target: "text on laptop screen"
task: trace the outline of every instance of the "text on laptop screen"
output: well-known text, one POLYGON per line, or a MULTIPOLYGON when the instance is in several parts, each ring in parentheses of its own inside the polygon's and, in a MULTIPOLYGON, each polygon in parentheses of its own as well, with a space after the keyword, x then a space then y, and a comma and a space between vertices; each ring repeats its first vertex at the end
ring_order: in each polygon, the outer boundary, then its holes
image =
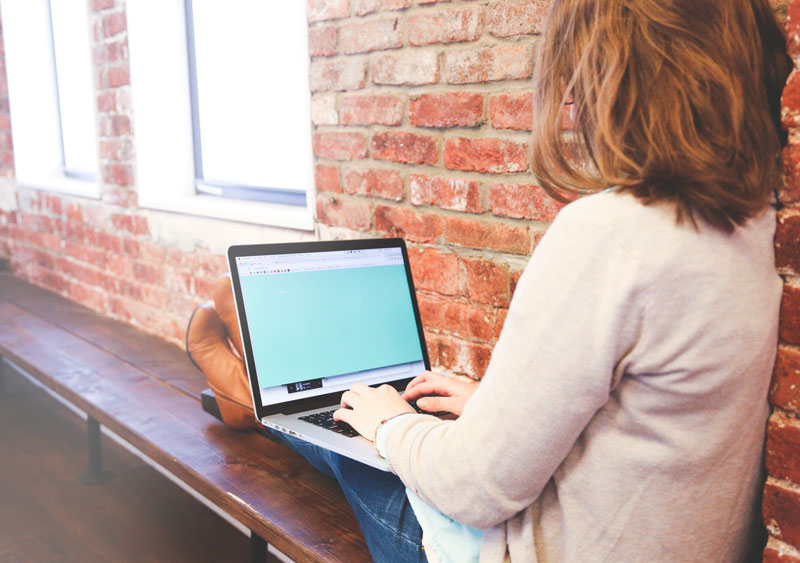
POLYGON ((425 369, 401 248, 368 249, 241 257, 236 258, 246 317, 262 401, 265 405, 348 389, 356 381, 373 384, 417 375, 425 369))

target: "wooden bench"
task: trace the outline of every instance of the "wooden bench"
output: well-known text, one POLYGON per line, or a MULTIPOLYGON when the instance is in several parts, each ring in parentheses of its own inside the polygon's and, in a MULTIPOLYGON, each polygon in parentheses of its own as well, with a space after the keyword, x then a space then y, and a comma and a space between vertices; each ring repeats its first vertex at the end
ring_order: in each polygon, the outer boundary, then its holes
POLYGON ((0 355, 88 416, 89 472, 81 478, 88 484, 110 478, 103 470, 100 448, 100 424, 104 426, 251 531, 253 561, 266 561, 268 544, 296 561, 367 562, 371 560, 354 516, 336 482, 313 469, 299 454, 255 432, 232 432, 200 408, 200 392, 207 386, 201 374, 189 363, 184 350, 121 323, 116 322, 61 297, 23 281, 7 273, 0 273, 0 355))

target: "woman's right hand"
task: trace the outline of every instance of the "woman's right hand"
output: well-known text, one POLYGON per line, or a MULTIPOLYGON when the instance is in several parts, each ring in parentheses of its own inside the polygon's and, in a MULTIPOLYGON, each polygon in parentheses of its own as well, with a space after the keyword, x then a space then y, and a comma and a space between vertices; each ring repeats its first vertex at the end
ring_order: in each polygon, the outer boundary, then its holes
POLYGON ((417 400, 417 405, 420 409, 430 412, 436 412, 445 411, 460 416, 467 401, 477 388, 477 384, 472 384, 452 377, 425 371, 410 382, 402 396, 407 402, 417 400))

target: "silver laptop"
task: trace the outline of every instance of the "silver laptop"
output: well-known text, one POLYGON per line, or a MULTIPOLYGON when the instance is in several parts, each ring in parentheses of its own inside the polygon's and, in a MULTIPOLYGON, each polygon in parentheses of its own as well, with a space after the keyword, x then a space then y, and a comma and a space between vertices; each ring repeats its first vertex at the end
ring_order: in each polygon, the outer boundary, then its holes
POLYGON ((388 470, 388 465, 375 451, 371 442, 359 436, 347 425, 333 422, 331 414, 339 406, 341 394, 356 382, 375 386, 387 383, 402 391, 409 381, 430 367, 405 244, 402 239, 365 240, 231 246, 228 251, 228 260, 255 413, 262 424, 383 470, 388 470))

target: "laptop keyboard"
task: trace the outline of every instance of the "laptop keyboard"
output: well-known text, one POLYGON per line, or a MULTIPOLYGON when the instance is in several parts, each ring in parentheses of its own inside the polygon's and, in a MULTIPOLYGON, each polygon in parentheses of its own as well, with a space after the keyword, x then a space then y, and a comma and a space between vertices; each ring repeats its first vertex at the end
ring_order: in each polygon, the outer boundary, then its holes
MULTIPOLYGON (((333 420, 333 414, 336 409, 331 410, 298 417, 299 419, 320 427, 333 431, 348 437, 354 437, 360 435, 349 424, 333 420)), ((451 414, 445 411, 439 412, 429 412, 421 410, 416 404, 416 401, 412 401, 410 404, 418 413, 425 414, 429 414, 439 417, 451 414)))
POLYGON ((336 409, 299 417, 299 419, 323 428, 330 430, 348 437, 353 437, 358 436, 358 433, 347 423, 335 421, 333 418, 333 414, 336 409))

